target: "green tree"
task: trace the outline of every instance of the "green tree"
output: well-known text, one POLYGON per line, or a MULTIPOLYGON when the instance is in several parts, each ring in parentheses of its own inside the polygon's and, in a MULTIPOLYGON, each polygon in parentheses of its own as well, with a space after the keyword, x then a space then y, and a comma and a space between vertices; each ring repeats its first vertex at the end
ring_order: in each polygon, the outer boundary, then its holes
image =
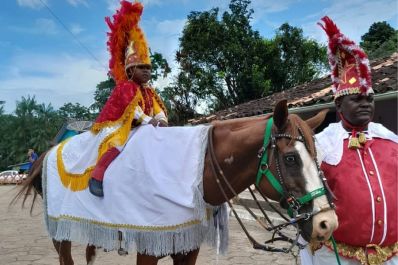
POLYGON ((163 55, 157 52, 154 53, 150 55, 152 67, 152 73, 151 77, 152 81, 154 81, 158 80, 159 77, 161 77, 165 78, 171 71, 171 69, 167 61, 163 56, 163 55))
MULTIPOLYGON (((376 22, 371 25, 367 33, 364 34, 361 38, 360 46, 370 55, 375 51, 379 49, 381 45, 395 37, 395 41, 396 39, 396 30, 389 25, 386 21, 382 21, 384 22, 376 22)), ((393 52, 397 50, 396 41, 394 49, 395 48, 393 52)))
POLYGON ((264 48, 259 32, 253 30, 250 24, 250 20, 253 12, 249 7, 250 1, 246 0, 232 0, 229 6, 229 12, 224 12, 219 20, 219 9, 214 8, 209 11, 199 12, 193 12, 189 15, 180 40, 180 50, 177 54, 176 58, 180 65, 182 71, 188 74, 188 78, 192 79, 192 91, 200 98, 212 102, 211 107, 215 110, 241 103, 249 99, 253 99, 261 95, 266 88, 267 80, 264 69, 264 59, 261 55, 264 48))
POLYGON ((160 93, 161 96, 164 100, 166 106, 168 110, 168 116, 169 124, 174 125, 182 125, 195 116, 194 106, 196 106, 198 102, 196 95, 191 91, 192 81, 188 75, 181 71, 176 77, 174 81, 171 85, 164 88, 160 93))
POLYGON ((264 40, 266 47, 266 58, 268 58, 266 71, 271 81, 272 92, 278 92, 312 80, 318 77, 328 69, 328 62, 327 58, 326 47, 319 44, 314 40, 304 38, 302 29, 291 26, 287 23, 283 23, 278 29, 274 38, 270 40, 264 40))
POLYGON ((60 116, 64 118, 65 120, 69 119, 80 120, 91 120, 93 119, 93 115, 90 111, 90 109, 78 103, 65 103, 59 110, 58 112, 60 116))
POLYGON ((96 89, 94 93, 94 98, 95 102, 89 108, 95 112, 100 112, 107 100, 112 91, 115 86, 115 82, 112 78, 108 77, 108 79, 99 83, 96 87, 96 89))
POLYGON ((10 162, 17 163, 26 161, 26 153, 29 148, 32 148, 41 153, 49 148, 52 137, 54 137, 59 128, 62 123, 62 121, 51 105, 38 104, 35 97, 22 97, 21 100, 16 103, 15 115, 7 115, 5 118, 5 122, 8 132, 5 141, 7 160, 10 162))
POLYGON ((220 15, 217 8, 202 12, 193 12, 189 15, 180 40, 180 49, 176 55, 177 62, 180 64, 181 70, 188 78, 192 80, 190 90, 191 94, 195 94, 199 101, 205 101, 210 111, 214 111, 251 100, 313 80, 326 71, 327 67, 327 59, 326 48, 315 41, 304 37, 301 29, 293 27, 286 23, 281 26, 273 39, 264 39, 250 25, 253 10, 249 9, 250 0, 231 0, 229 10, 220 15))
POLYGON ((381 58, 389 56, 395 52, 397 52, 398 50, 398 31, 396 31, 392 37, 388 40, 384 42, 378 47, 374 50, 368 54, 368 56, 370 59, 374 59, 381 58))
POLYGON ((11 131, 9 131, 9 124, 7 117, 9 115, 5 115, 4 111, 4 107, 5 101, 0 101, 0 125, 1 123, 0 130, 0 136, 1 134, 0 143, 0 171, 4 170, 7 168, 8 162, 8 156, 9 140, 9 136, 11 133, 11 131))
POLYGON ((53 108, 51 104, 46 105, 44 104, 39 104, 37 107, 37 117, 35 121, 35 126, 33 127, 34 133, 30 141, 32 142, 35 149, 36 150, 41 153, 47 150, 51 144, 51 141, 55 136, 65 121, 65 118, 59 115, 59 113, 53 108))

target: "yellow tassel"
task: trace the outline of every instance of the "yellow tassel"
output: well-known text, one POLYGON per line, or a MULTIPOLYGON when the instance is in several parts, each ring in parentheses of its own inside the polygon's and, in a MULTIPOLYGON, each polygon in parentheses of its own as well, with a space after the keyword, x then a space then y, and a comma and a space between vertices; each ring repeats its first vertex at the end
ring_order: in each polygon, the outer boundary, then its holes
POLYGON ((358 139, 360 144, 362 145, 366 143, 366 137, 364 133, 362 131, 360 134, 359 132, 359 136, 358 139))
POLYGON ((361 146, 357 137, 351 137, 351 139, 349 141, 349 146, 347 146, 351 149, 353 149, 360 148, 361 146))

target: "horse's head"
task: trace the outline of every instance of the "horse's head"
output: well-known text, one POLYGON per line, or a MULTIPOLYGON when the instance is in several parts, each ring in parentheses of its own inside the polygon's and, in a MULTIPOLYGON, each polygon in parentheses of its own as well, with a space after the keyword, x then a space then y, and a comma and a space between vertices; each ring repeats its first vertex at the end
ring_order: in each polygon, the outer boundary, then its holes
POLYGON ((325 180, 317 162, 315 146, 312 129, 318 126, 324 119, 326 112, 318 114, 317 116, 305 122, 296 115, 292 114, 288 115, 287 101, 280 101, 276 107, 273 116, 273 123, 268 121, 265 138, 264 145, 261 151, 262 159, 257 177, 257 183, 261 189, 269 189, 271 185, 278 193, 282 207, 286 208, 292 217, 299 220, 298 223, 300 230, 300 234, 308 241, 316 242, 328 240, 338 225, 337 217, 335 213, 331 199, 331 194, 325 185, 325 180))

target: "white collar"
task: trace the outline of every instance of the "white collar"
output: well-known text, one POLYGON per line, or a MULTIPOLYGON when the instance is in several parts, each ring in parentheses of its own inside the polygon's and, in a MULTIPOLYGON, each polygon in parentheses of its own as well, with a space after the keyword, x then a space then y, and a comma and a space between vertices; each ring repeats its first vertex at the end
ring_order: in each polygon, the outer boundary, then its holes
MULTIPOLYGON (((326 128, 321 132, 316 135, 316 142, 317 150, 319 154, 319 161, 323 161, 331 165, 337 165, 341 160, 343 153, 343 141, 351 136, 343 127, 341 122, 338 123, 332 123, 326 128)), ((382 124, 370 122, 368 126, 368 130, 366 133, 366 137, 369 139, 376 138, 380 138, 390 140, 398 144, 398 136, 394 133, 386 128, 382 124)))

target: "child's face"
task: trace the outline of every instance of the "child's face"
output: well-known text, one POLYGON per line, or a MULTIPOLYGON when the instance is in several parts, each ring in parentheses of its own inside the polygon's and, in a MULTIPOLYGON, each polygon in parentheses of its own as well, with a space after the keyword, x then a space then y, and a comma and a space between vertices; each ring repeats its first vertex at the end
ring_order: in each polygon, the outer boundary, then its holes
POLYGON ((151 65, 136 65, 138 66, 133 66, 127 69, 127 74, 129 79, 134 81, 135 82, 140 85, 143 84, 147 83, 150 80, 151 76, 151 65))

